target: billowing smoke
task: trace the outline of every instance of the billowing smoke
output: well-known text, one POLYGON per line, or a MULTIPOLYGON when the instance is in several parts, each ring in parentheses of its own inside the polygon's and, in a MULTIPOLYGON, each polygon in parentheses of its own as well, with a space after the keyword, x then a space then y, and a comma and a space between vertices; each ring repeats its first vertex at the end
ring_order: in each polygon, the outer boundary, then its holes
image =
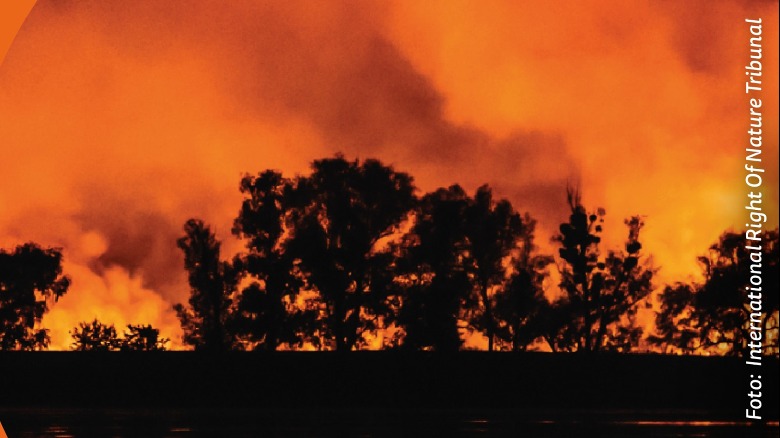
MULTIPOLYGON (((765 76, 777 78, 777 20, 773 3, 667 3, 525 5, 505 3, 364 2, 144 1, 125 2, 39 1, 23 26, 0 71, 0 169, 5 180, 0 187, 0 243, 5 247, 30 240, 64 249, 73 287, 44 319, 58 349, 68 346, 68 328, 97 316, 109 324, 152 323, 173 339, 181 333, 169 306, 188 297, 182 259, 175 242, 186 219, 195 215, 214 225, 228 255, 241 247, 229 234, 239 204, 238 181, 242 173, 277 168, 289 175, 305 172, 310 161, 341 151, 349 157, 375 157, 413 175, 422 191, 458 182, 471 191, 484 182, 539 220, 538 242, 549 251, 548 241, 566 215, 565 186, 580 183, 588 206, 607 208, 607 242, 616 246, 624 236, 623 217, 646 214, 645 248, 654 255, 667 281, 696 274, 695 258, 725 229, 742 225, 742 164, 748 119, 742 69, 747 53, 746 16, 765 18, 765 76)), ((766 83, 765 162, 777 162, 777 81, 766 83)), ((766 183, 769 213, 777 224, 777 164, 766 183)))

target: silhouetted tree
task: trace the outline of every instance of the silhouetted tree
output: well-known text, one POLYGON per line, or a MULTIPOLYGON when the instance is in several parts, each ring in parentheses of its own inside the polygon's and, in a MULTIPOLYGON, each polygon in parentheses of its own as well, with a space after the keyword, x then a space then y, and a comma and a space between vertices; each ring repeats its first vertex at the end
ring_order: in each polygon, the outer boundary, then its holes
POLYGON ((169 342, 168 338, 159 338, 159 330, 154 328, 150 325, 128 325, 123 338, 119 337, 114 326, 102 323, 97 318, 90 322, 82 322, 70 332, 72 340, 71 349, 78 351, 161 351, 165 350, 165 344, 169 342))
POLYGON ((123 338, 119 340, 119 347, 121 351, 162 351, 166 350, 166 345, 170 339, 160 337, 159 330, 149 325, 132 325, 128 325, 123 338))
POLYGON ((523 228, 517 256, 513 260, 513 271, 508 281, 497 293, 495 298, 496 319, 498 323, 496 333, 498 338, 509 345, 512 351, 522 351, 537 338, 546 334, 541 316, 547 311, 549 304, 544 294, 544 281, 549 276, 548 267, 555 260, 550 256, 534 254, 535 247, 533 243, 534 237, 535 222, 527 214, 523 221, 523 228))
MULTIPOLYGON (((731 355, 739 355, 744 352, 750 340, 751 311, 749 293, 746 287, 750 286, 751 266, 756 261, 751 261, 746 246, 756 245, 746 241, 744 233, 724 232, 717 243, 713 244, 706 255, 699 257, 705 281, 701 284, 678 283, 666 287, 660 296, 661 308, 656 317, 656 333, 649 337, 650 342, 661 347, 664 352, 680 351, 687 353, 709 353, 731 355)), ((778 231, 765 231, 761 245, 761 257, 759 262, 763 281, 760 294, 762 304, 760 320, 752 323, 761 327, 763 333, 774 330, 775 336, 766 336, 761 340, 765 354, 778 354, 777 332, 778 328, 778 261, 780 254, 778 243, 778 231)))
POLYGON ((604 213, 601 209, 596 214, 587 214, 576 191, 568 190, 568 201, 572 212, 568 222, 560 226, 560 234, 555 238, 561 245, 559 254, 563 262, 561 269, 561 288, 566 295, 553 305, 547 320, 559 325, 547 327, 555 331, 546 338, 552 340, 552 350, 585 351, 628 351, 638 344, 642 329, 636 325, 635 318, 639 305, 653 289, 651 281, 655 271, 648 259, 641 263, 639 235, 643 223, 639 217, 632 217, 625 222, 629 229, 629 234, 624 251, 609 251, 604 259, 600 257, 599 246, 604 213))
POLYGON ((208 226, 199 220, 191 219, 184 226, 185 236, 176 242, 185 255, 185 268, 188 272, 188 278, 191 289, 191 294, 188 307, 178 303, 174 307, 184 332, 183 341, 201 351, 220 352, 233 348, 234 336, 226 327, 232 302, 237 283, 237 272, 231 264, 220 260, 220 244, 208 226))
POLYGON ((292 185, 277 172, 268 170, 255 177, 245 176, 241 181, 240 188, 245 197, 240 212, 234 223, 233 231, 236 236, 246 239, 247 254, 238 259, 243 271, 256 279, 240 293, 234 318, 234 322, 237 333, 250 342, 253 348, 276 350, 280 344, 299 346, 314 335, 308 329, 315 328, 311 322, 317 317, 312 311, 295 306, 295 300, 304 283, 290 253, 284 249, 285 239, 290 229, 289 197, 292 193, 292 185))
POLYGON ((113 325, 107 325, 102 323, 96 319, 89 323, 82 322, 70 332, 73 341, 71 345, 71 350, 82 351, 110 351, 118 349, 120 345, 120 341, 118 338, 117 333, 113 325))
POLYGON ((379 242, 397 232, 399 226, 415 203, 414 189, 411 176, 398 172, 376 160, 350 161, 338 157, 314 161, 311 176, 299 178, 290 196, 294 210, 291 217, 294 228, 286 249, 300 262, 300 268, 310 287, 316 288, 324 305, 324 331, 334 342, 336 349, 342 351, 360 347, 365 340, 363 335, 377 331, 382 323, 392 285, 392 274, 386 253, 380 246, 379 242))
POLYGON ((36 327, 48 309, 48 300, 52 299, 56 300, 65 294, 70 284, 69 278, 62 275, 62 255, 58 249, 43 249, 33 243, 27 243, 16 247, 13 251, 0 250, 0 350, 29 350, 45 348, 50 344, 47 330, 36 327))
POLYGON ((404 240, 404 258, 399 261, 398 282, 403 290, 401 307, 397 321, 404 331, 403 347, 413 349, 431 349, 439 351, 457 351, 464 341, 460 338, 459 323, 466 312, 473 310, 479 302, 470 276, 470 270, 474 264, 469 258, 466 234, 465 214, 469 204, 469 198, 460 186, 455 185, 445 189, 440 189, 424 196, 417 211, 414 225, 404 240))
POLYGON ((492 189, 485 185, 480 187, 465 209, 464 215, 465 225, 464 229, 476 284, 480 299, 480 309, 471 320, 472 326, 485 334, 488 340, 488 350, 493 351, 497 323, 494 313, 491 289, 502 286, 506 275, 505 264, 510 253, 515 248, 524 230, 523 223, 519 214, 515 212, 507 200, 493 202, 492 189))

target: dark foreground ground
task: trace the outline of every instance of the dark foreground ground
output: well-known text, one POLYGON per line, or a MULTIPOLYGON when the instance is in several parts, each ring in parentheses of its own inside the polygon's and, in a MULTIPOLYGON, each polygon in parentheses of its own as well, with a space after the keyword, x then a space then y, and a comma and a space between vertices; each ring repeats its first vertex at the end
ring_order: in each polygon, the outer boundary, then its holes
POLYGON ((778 360, 767 358, 761 367, 748 367, 739 359, 642 355, 571 355, 464 352, 456 355, 400 354, 395 352, 235 354, 211 356, 187 352, 141 353, 110 353, 39 352, 0 354, 0 420, 10 437, 187 436, 495 436, 549 437, 580 436, 625 437, 683 437, 778 436, 778 360), (757 424, 746 420, 750 375, 761 375, 761 415, 769 421, 757 424))

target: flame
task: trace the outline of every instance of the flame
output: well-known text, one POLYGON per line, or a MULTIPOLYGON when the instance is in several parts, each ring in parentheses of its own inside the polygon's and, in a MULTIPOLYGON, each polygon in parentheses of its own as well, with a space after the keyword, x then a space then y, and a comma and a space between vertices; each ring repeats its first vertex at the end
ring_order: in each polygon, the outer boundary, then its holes
MULTIPOLYGON (((196 216, 215 226, 226 255, 242 248, 229 234, 241 200, 236 186, 241 174, 275 167, 290 175, 306 171, 309 161, 341 151, 349 156, 376 157, 412 174, 423 191, 459 182, 471 191, 484 182, 540 221, 537 240, 543 251, 553 252, 549 239, 566 216, 565 183, 579 182, 588 206, 606 208, 605 246, 618 247, 625 238, 624 217, 645 215, 644 248, 661 268, 658 283, 698 278, 696 259, 725 229, 741 229, 745 218, 744 151, 749 121, 743 67, 749 56, 747 18, 763 18, 764 78, 777 78, 778 20, 774 3, 721 2, 653 3, 519 4, 515 2, 337 2, 316 6, 309 2, 266 3, 205 1, 189 4, 148 1, 94 4, 40 0, 22 26, 0 70, 0 175, 0 242, 5 248, 28 240, 64 249, 73 287, 44 319, 57 348, 68 348, 68 329, 95 316, 110 324, 148 323, 161 327, 163 336, 177 339, 180 333, 170 306, 186 300, 188 290, 175 241, 186 218, 196 216)), ((764 81, 764 196, 769 228, 777 226, 778 81, 764 81)))

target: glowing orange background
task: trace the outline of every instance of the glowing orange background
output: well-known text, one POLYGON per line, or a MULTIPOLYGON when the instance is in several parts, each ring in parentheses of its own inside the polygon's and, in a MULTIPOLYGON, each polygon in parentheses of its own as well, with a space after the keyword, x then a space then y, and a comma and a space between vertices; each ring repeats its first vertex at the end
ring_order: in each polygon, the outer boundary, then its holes
MULTIPOLYGON (((538 243, 551 252, 549 239, 566 216, 565 183, 581 183, 586 205, 607 209, 606 244, 617 247, 625 236, 623 217, 646 214, 645 248, 661 267, 658 283, 697 278, 696 257, 727 228, 740 228, 745 221, 744 150, 749 120, 743 68, 749 55, 747 17, 764 19, 764 164, 769 167, 764 187, 771 227, 777 226, 778 2, 571 2, 541 5, 515 2, 218 2, 195 2, 36 2, 0 68, 0 175, 0 246, 7 247, 29 240, 65 249, 67 274, 75 280, 70 292, 43 318, 57 348, 68 347, 68 329, 95 316, 113 324, 152 323, 174 339, 181 333, 169 305, 187 298, 182 258, 174 243, 186 218, 197 216, 214 225, 228 255, 241 249, 228 232, 241 200, 237 188, 240 174, 276 167, 289 175, 306 171, 309 161, 341 151, 350 157, 377 157, 413 175, 422 191, 459 181, 470 191, 485 182, 540 221, 538 243)), ((2 23, 4 33, 15 25, 2 23)))

